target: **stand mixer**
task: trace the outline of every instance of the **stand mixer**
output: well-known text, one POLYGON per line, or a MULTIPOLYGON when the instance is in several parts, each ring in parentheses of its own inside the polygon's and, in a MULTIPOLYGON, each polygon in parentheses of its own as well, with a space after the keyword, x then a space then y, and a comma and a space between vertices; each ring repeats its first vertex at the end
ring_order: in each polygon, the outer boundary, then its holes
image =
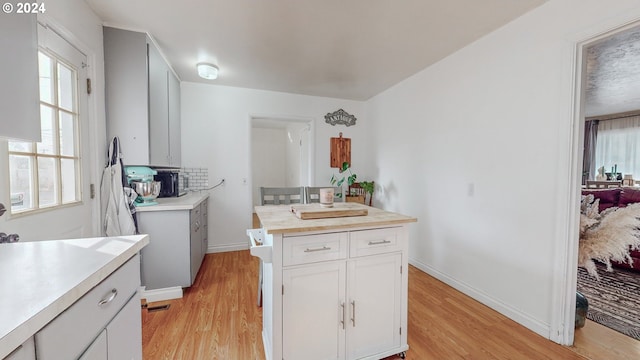
POLYGON ((157 205, 156 199, 160 193, 161 183, 157 181, 154 181, 154 176, 158 172, 148 167, 138 166, 125 166, 125 172, 128 184, 138 195, 134 203, 135 206, 146 206, 157 205))

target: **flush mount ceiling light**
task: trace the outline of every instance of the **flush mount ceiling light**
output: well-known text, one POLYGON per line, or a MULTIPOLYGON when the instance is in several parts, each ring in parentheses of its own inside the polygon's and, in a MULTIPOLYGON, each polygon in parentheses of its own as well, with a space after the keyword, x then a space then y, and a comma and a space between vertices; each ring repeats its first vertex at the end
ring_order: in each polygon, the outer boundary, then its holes
POLYGON ((212 80, 217 78, 218 76, 218 72, 219 68, 215 65, 208 63, 198 63, 197 65, 198 75, 203 78, 205 79, 212 80))

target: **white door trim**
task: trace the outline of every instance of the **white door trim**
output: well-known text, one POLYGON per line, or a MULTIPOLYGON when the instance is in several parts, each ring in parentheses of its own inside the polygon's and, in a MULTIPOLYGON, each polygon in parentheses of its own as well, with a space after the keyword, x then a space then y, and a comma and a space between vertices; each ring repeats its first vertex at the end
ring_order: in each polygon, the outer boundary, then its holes
POLYGON ((572 61, 572 101, 570 105, 570 127, 568 143, 570 147, 569 170, 568 178, 559 179, 561 187, 567 184, 564 198, 559 196, 558 205, 559 212, 562 216, 558 219, 557 234, 557 239, 566 239, 556 244, 553 278, 551 317, 549 339, 564 345, 573 345, 575 331, 574 327, 575 319, 578 247, 579 229, 579 205, 582 170, 584 134, 584 117, 585 87, 586 81, 584 49, 595 42, 637 25, 640 21, 640 17, 614 21, 605 25, 601 25, 596 29, 588 29, 588 33, 582 34, 574 44, 574 51, 572 61))

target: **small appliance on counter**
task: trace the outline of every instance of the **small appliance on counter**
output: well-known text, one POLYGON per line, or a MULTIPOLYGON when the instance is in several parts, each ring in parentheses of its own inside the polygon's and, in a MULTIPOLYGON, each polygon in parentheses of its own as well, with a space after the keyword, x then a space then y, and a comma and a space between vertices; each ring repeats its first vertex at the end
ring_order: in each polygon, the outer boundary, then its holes
POLYGON ((162 198, 169 197, 177 197, 185 195, 189 189, 188 180, 188 176, 182 173, 178 169, 160 168, 156 168, 157 173, 154 177, 154 180, 158 181, 162 184, 160 193, 158 197, 162 198))
POLYGON ((155 181, 154 177, 158 172, 148 167, 138 166, 125 166, 125 172, 128 184, 137 194, 138 196, 135 201, 134 206, 146 206, 157 205, 156 199, 160 193, 162 185, 159 181, 155 181))

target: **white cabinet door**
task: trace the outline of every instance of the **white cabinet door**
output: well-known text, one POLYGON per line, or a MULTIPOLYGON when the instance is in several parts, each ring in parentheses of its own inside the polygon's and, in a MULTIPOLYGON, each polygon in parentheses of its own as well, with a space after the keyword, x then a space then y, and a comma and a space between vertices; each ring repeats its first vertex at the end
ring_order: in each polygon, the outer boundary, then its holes
POLYGON ((108 360, 107 347, 107 333, 104 329, 100 334, 87 349, 78 360, 108 360))
POLYGON ((30 338, 17 348, 13 351, 6 357, 2 360, 36 360, 34 337, 30 337, 30 338))
POLYGON ((344 359, 346 318, 347 314, 344 302, 345 296, 346 265, 344 261, 334 261, 283 270, 283 340, 283 359, 344 359))
POLYGON ((190 211, 191 224, 190 222, 191 229, 190 232, 190 268, 191 284, 194 282, 203 259, 203 253, 201 231, 201 207, 199 206, 190 211))
MULTIPOLYGON (((0 59, 0 108, 2 112, 0 123, 0 137, 34 141, 40 141, 40 111, 39 98, 37 24, 35 14, 19 14, 0 12, 0 47, 4 52, 0 59)), ((2 2, 14 5, 14 12, 16 7, 17 1, 2 2)))
POLYGON ((106 112, 107 135, 109 140, 116 135, 120 138, 123 155, 123 161, 125 165, 149 165, 149 128, 147 35, 143 33, 108 27, 103 27, 104 43, 104 53, 106 112))
POLYGON ((185 287, 191 286, 191 275, 190 210, 170 210, 168 211, 147 211, 137 212, 139 231, 150 235, 154 240, 142 249, 142 284, 149 290, 180 286, 185 287))
POLYGON ((168 86, 169 128, 168 138, 169 148, 170 165, 176 167, 181 166, 181 118, 180 114, 181 110, 180 103, 181 99, 180 84, 179 80, 174 75, 171 71, 168 71, 168 86))
POLYGON ((110 360, 142 360, 142 326, 141 321, 140 298, 137 292, 128 302, 109 324, 106 329, 108 342, 108 356, 110 360))
POLYGON ((356 359, 372 355, 400 346, 401 338, 401 294, 402 276, 401 272, 402 258, 401 253, 394 253, 358 258, 348 261, 348 272, 347 291, 349 322, 347 332, 347 359, 356 359))
POLYGON ((169 125, 168 121, 169 117, 168 88, 168 77, 169 69, 156 47, 149 41, 148 46, 149 112, 149 147, 150 165, 170 165, 169 158, 169 125))

